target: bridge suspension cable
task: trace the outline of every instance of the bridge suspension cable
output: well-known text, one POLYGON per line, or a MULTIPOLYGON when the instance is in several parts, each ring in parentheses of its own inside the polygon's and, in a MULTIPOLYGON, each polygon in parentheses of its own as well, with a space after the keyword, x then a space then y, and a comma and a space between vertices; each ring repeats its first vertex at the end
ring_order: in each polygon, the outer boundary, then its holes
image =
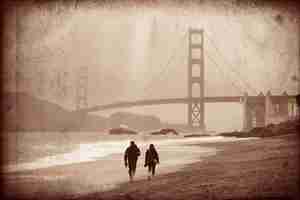
MULTIPOLYGON (((247 54, 243 54, 239 53, 242 52, 238 50, 237 47, 234 47, 236 53, 239 54, 240 59, 242 59, 242 64, 245 66, 249 66, 248 62, 246 62, 247 58, 247 54)), ((234 34, 233 29, 229 28, 225 28, 228 27, 228 26, 224 26, 224 27, 223 31, 224 30, 231 35, 232 34, 234 34)), ((238 43, 240 44, 240 48, 244 50, 247 49, 247 48, 243 42, 238 43)), ((227 25, 229 24, 229 27, 232 27, 232 23, 230 23, 232 21, 228 20, 227 23, 227 25)), ((271 82, 271 80, 269 76, 265 77, 271 82)), ((249 41, 250 41, 249 37, 246 37, 246 40, 249 41)), ((239 79, 242 81, 243 80, 247 82, 244 78, 239 79)), ((255 91, 256 94, 256 90, 255 89, 253 90, 252 88, 252 91, 255 91)), ((250 85, 251 87, 251 85, 248 81, 248 85, 250 85)), ((248 35, 250 34, 246 32, 247 36, 248 35)), ((244 30, 243 28, 243 32, 245 32, 244 30)), ((259 45, 261 44, 256 44, 259 45)), ((251 43, 253 43, 252 41, 251 43)), ((227 15, 228 17, 228 14, 227 15)))
MULTIPOLYGON (((216 44, 207 33, 206 35, 210 43, 212 44, 216 51, 219 56, 222 57, 223 60, 226 65, 229 66, 230 71, 238 76, 241 83, 242 82, 246 87, 246 88, 250 89, 252 92, 257 93, 257 90, 253 87, 251 85, 240 73, 240 72, 233 68, 232 66, 222 54, 216 44)), ((147 86, 145 87, 146 91, 149 91, 149 87, 150 89, 152 88, 148 86, 153 84, 152 83, 158 79, 159 80, 168 72, 169 68, 167 68, 170 64, 177 52, 175 47, 173 52, 174 52, 169 58, 165 66, 163 67, 159 67, 163 69, 162 71, 158 73, 158 75, 151 79, 151 80, 147 86)), ((224 76, 225 72, 222 70, 221 69, 220 65, 219 65, 217 66, 217 63, 210 55, 208 55, 210 59, 214 64, 218 67, 218 71, 220 71, 223 75, 224 77, 228 77, 226 75, 224 76)), ((237 84, 232 81, 231 80, 231 84, 240 91, 241 91, 242 86, 237 86, 237 84)), ((185 33, 182 38, 183 39, 185 38, 186 32, 185 33)), ((146 95, 150 92, 147 92, 147 93, 143 95, 146 95)), ((181 43, 180 41, 179 46, 181 43)))
MULTIPOLYGON (((159 78, 160 81, 167 73, 169 69, 168 67, 171 62, 176 55, 177 51, 180 46, 182 41, 181 42, 180 40, 179 45, 176 49, 175 47, 173 51, 174 52, 169 58, 166 65, 164 67, 160 67, 164 69, 154 78, 150 81, 151 84, 159 78)), ((238 90, 241 94, 243 93, 243 89, 241 89, 242 87, 237 85, 236 83, 226 76, 226 74, 221 68, 215 60, 206 52, 206 54, 211 61, 216 65, 217 70, 221 73, 223 77, 230 80, 232 86, 238 90)), ((219 55, 223 57, 220 52, 218 48, 215 45, 215 48, 218 52, 219 55)), ((183 33, 182 40, 183 40, 187 34, 187 32, 186 31, 184 35, 183 33)), ((150 84, 147 85, 149 86, 144 88, 149 88, 151 89, 153 87, 149 87, 150 84)), ((146 96, 151 92, 151 91, 143 95, 146 96)), ((256 90, 255 89, 251 89, 254 90, 256 93, 256 90)), ((149 91, 148 89, 147 91, 149 91)))
MULTIPOLYGON (((280 22, 276 23, 272 23, 271 19, 264 14, 265 13, 267 13, 262 10, 263 9, 257 8, 260 12, 262 17, 264 20, 264 22, 268 24, 272 29, 271 33, 272 32, 276 32, 281 33, 285 30, 279 25, 277 24, 280 22)), ((285 88, 281 86, 284 84, 286 87, 288 80, 289 82, 291 73, 286 73, 288 74, 287 78, 286 76, 280 76, 281 78, 281 80, 277 82, 279 83, 281 83, 276 86, 275 85, 270 89, 273 90, 282 90, 279 88, 285 88)), ((269 48, 268 50, 272 51, 274 53, 279 56, 273 56, 278 58, 278 60, 281 60, 282 57, 287 54, 287 51, 280 51, 276 48, 269 48)), ((248 37, 244 38, 251 43, 252 45, 254 40, 255 42, 255 44, 259 46, 262 46, 263 44, 256 41, 256 39, 246 31, 243 29, 244 34, 248 37)), ((287 64, 290 68, 289 71, 292 71, 291 67, 290 67, 293 63, 295 61, 292 61, 287 64)), ((269 76, 266 77, 269 81, 270 82, 272 82, 269 76)))
MULTIPOLYGON (((273 56, 275 57, 279 60, 281 60, 283 56, 287 54, 287 52, 283 52, 276 49, 278 48, 269 48, 269 50, 273 52, 275 54, 277 54, 273 56)), ((255 40, 250 34, 245 31, 243 32, 247 35, 246 40, 252 44, 253 44, 253 40, 255 40)), ((283 76, 279 76, 281 77, 281 80, 277 82, 279 83, 284 83, 286 81, 287 77, 283 76)), ((280 90, 280 86, 281 86, 283 85, 279 84, 279 86, 272 86, 271 90, 280 90)), ((272 82, 271 78, 268 76, 264 77, 267 79, 268 79, 269 82, 272 82)), ((254 43, 258 46, 260 46, 262 45, 257 42, 254 43)), ((290 63, 287 65, 289 66, 292 64, 290 63)))
POLYGON ((166 64, 164 66, 163 64, 159 67, 163 69, 163 70, 158 73, 156 77, 155 75, 149 82, 145 88, 146 93, 145 91, 144 95, 145 97, 151 93, 153 89, 152 88, 154 87, 150 87, 153 83, 159 81, 166 75, 169 70, 168 66, 169 66, 172 60, 173 60, 181 46, 182 42, 183 42, 187 35, 187 32, 184 32, 180 39, 179 45, 174 47, 172 51, 172 53, 168 59, 166 64))
MULTIPOLYGON (((216 65, 218 65, 218 69, 219 67, 218 71, 221 72, 224 77, 230 80, 231 83, 234 83, 235 87, 240 89, 237 90, 245 91, 245 90, 242 84, 235 83, 232 79, 228 74, 228 72, 226 76, 226 73, 223 69, 222 71, 222 67, 219 65, 217 63, 214 58, 213 61, 215 64, 216 65)), ((210 59, 211 60, 212 60, 212 56, 210 56, 207 52, 206 54, 210 59)))
MULTIPOLYGON (((223 30, 225 30, 227 33, 232 34, 233 32, 231 28, 227 28, 228 26, 225 26, 223 30), (229 31, 230 30, 232 31, 229 31)), ((249 66, 247 62, 245 62, 246 60, 246 54, 244 54, 243 59, 243 65, 248 66, 249 66)), ((242 42, 240 42, 241 46, 242 49, 246 49, 247 47, 244 46, 246 45, 242 42)), ((239 57, 242 58, 242 56, 239 50, 238 51, 236 47, 235 46, 236 53, 239 53, 239 57)), ((268 82, 272 82, 269 80, 272 80, 268 77, 265 77, 270 81, 268 82)), ((245 38, 249 41, 250 41, 250 38, 248 37, 245 38)), ((228 20, 227 25, 229 24, 230 24, 230 20, 228 20)), ((248 35, 250 34, 246 32, 246 35, 248 35)), ((229 25, 229 26, 230 27, 233 27, 231 26, 229 25)), ((227 15, 228 17, 228 12, 227 15)), ((244 33, 244 28, 243 31, 244 33)), ((256 44, 259 45, 261 44, 256 44)), ((250 85, 249 82, 248 84, 250 85)), ((252 41, 251 43, 253 43, 252 41)))
POLYGON ((210 56, 206 51, 206 54, 205 54, 209 60, 211 60, 215 65, 217 70, 222 74, 224 78, 230 80, 232 86, 238 90, 242 95, 243 93, 243 89, 240 88, 236 83, 226 76, 226 74, 218 64, 212 56, 210 56))
POLYGON ((257 93, 256 89, 251 86, 247 80, 246 82, 246 79, 241 76, 240 72, 239 72, 232 67, 229 66, 232 66, 225 58, 221 53, 219 49, 215 43, 210 37, 210 35, 209 37, 207 33, 206 35, 206 39, 207 37, 208 39, 213 46, 216 50, 216 51, 220 57, 222 57, 225 63, 229 68, 231 71, 232 72, 236 74, 240 79, 242 81, 243 81, 247 88, 248 89, 252 90, 253 92, 257 94, 257 93))
MULTIPOLYGON (((270 19, 265 15, 264 14, 265 12, 263 10, 259 9, 259 10, 261 13, 261 15, 265 22, 271 27, 272 27, 273 32, 282 32, 283 30, 280 26, 273 23, 271 23, 270 19)), ((242 29, 244 33, 247 37, 245 39, 251 43, 252 45, 254 40, 255 42, 255 44, 263 48, 262 46, 263 44, 258 42, 255 38, 246 31, 243 29, 242 29)), ((275 53, 279 55, 278 58, 280 59, 286 52, 279 51, 275 48, 271 48, 270 50, 275 53)), ((233 31, 228 31, 233 29, 228 28, 224 28, 224 30, 228 33, 233 31)), ((271 83, 271 79, 268 76, 264 78, 267 78, 271 83)), ((282 83, 285 77, 282 77, 282 80, 278 82, 282 83)), ((242 42, 241 44, 245 50, 245 46, 242 42)), ((276 87, 272 87, 273 90, 276 87)), ((248 85, 250 85, 249 82, 248 85)), ((229 24, 228 22, 227 24, 229 24)), ((238 50, 237 52, 239 52, 238 50)), ((245 55, 244 57, 246 57, 245 55)))

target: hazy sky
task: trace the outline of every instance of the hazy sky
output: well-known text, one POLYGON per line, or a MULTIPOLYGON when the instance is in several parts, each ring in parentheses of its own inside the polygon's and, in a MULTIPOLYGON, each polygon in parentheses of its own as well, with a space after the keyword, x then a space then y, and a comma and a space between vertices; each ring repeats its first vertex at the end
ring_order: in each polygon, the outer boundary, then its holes
MULTIPOLYGON (((197 3, 173 4, 167 1, 163 4, 147 5, 136 4, 126 5, 117 2, 112 6, 108 4, 86 3, 80 2, 76 10, 72 3, 52 3, 41 6, 35 5, 20 6, 17 11, 16 26, 16 45, 8 46, 8 51, 15 52, 18 58, 16 66, 24 77, 19 82, 19 89, 57 103, 70 109, 75 108, 75 90, 78 84, 77 77, 79 68, 84 68, 88 75, 88 104, 92 105, 109 103, 117 101, 151 98, 187 97, 187 46, 188 42, 187 31, 189 27, 204 29, 204 36, 206 96, 240 95, 245 91, 253 95, 270 90, 274 93, 281 93, 286 90, 290 93, 295 93, 297 86, 290 77, 297 73, 299 51, 298 42, 299 31, 294 15, 284 9, 273 6, 239 6, 233 1, 228 0, 221 3, 211 3, 214 1, 205 1, 201 4, 197 3)), ((14 90, 14 84, 7 84, 8 90, 14 90)), ((160 108, 155 109, 163 113, 160 108)))

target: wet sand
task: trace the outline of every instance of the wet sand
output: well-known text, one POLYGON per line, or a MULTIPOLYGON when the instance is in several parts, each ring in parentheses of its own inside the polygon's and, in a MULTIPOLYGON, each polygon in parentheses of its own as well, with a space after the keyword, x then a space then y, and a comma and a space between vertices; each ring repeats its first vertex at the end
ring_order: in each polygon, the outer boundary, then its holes
MULTIPOLYGON (((198 155, 201 162, 195 160, 190 164, 178 168, 169 166, 168 168, 158 167, 158 176, 154 177, 151 181, 146 180, 145 173, 145 169, 138 171, 143 171, 133 183, 126 182, 128 178, 124 167, 122 172, 122 176, 123 183, 117 187, 112 187, 116 184, 108 184, 119 180, 121 174, 115 174, 114 166, 122 166, 124 164, 120 160, 120 155, 116 155, 112 156, 109 162, 101 160, 97 161, 53 167, 45 169, 41 169, 25 172, 18 172, 7 176, 7 180, 6 191, 10 191, 10 196, 47 198, 87 199, 205 199, 250 199, 278 197, 286 199, 287 197, 297 199, 299 182, 299 138, 295 135, 288 135, 279 137, 231 142, 219 142, 203 144, 188 144, 197 148, 202 147, 218 149, 218 154, 206 157, 202 157, 198 155), (48 180, 40 180, 41 176, 48 180), (98 182, 107 184, 93 184, 98 182), (106 176, 101 175, 105 171, 106 176)), ((177 159, 180 160, 182 156, 179 155, 177 159)))
MULTIPOLYGON (((6 194, 10 196, 35 197, 38 195, 47 196, 54 194, 57 196, 69 196, 87 194, 100 191, 102 192, 113 188, 122 183, 127 182, 129 178, 127 173, 128 169, 124 167, 123 153, 119 153, 115 153, 102 157, 100 152, 105 150, 105 146, 110 146, 107 150, 114 148, 119 148, 122 152, 128 145, 127 141, 123 149, 120 147, 120 143, 116 141, 113 143, 100 143, 93 146, 98 148, 86 152, 86 148, 71 153, 64 156, 71 156, 65 158, 69 164, 58 163, 62 161, 63 155, 58 155, 58 162, 49 158, 49 163, 56 163, 57 165, 47 167, 44 160, 41 162, 37 162, 15 165, 10 171, 5 173, 6 194), (88 154, 95 156, 97 150, 100 157, 89 157, 88 154), (74 159, 72 164, 70 158, 74 159), (88 160, 83 162, 79 160, 88 160)), ((203 158, 212 155, 216 155, 216 148, 212 147, 200 147, 192 145, 200 142, 208 143, 205 138, 201 139, 186 139, 162 140, 156 141, 157 149, 160 153, 161 163, 157 168, 160 174, 164 174, 176 171, 188 164, 199 160, 199 157, 203 158)), ((143 167, 144 161, 144 152, 146 152, 147 144, 138 142, 142 153, 139 158, 135 180, 141 180, 146 178, 147 174, 147 169, 143 167)), ((219 140, 221 138, 209 138, 214 141, 219 140)), ((228 138, 221 139, 224 143, 228 138)))

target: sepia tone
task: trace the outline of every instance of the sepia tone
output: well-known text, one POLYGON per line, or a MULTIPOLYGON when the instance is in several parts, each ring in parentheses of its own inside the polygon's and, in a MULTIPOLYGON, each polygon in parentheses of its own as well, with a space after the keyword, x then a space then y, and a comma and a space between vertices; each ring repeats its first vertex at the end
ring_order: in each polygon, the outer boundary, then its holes
POLYGON ((8 199, 221 199, 299 199, 299 148, 300 36, 299 9, 296 1, 225 0, 221 1, 203 0, 146 1, 90 0, 37 0, 19 1, 6 1, 2 4, 1 77, 1 194, 8 199))

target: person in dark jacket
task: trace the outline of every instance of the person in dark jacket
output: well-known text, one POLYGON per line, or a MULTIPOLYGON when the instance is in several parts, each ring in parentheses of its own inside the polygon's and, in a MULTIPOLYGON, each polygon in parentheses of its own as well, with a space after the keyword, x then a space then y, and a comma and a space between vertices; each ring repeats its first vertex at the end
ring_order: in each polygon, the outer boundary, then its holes
POLYGON ((144 167, 147 167, 148 165, 148 173, 149 171, 148 179, 150 179, 152 174, 152 178, 155 174, 156 163, 157 164, 159 164, 159 157, 158 153, 155 148, 153 144, 150 144, 149 148, 146 152, 145 158, 145 162, 144 167))
POLYGON ((140 156, 140 150, 134 142, 135 141, 131 141, 130 144, 130 146, 126 149, 124 157, 125 167, 127 168, 128 165, 129 171, 128 170, 130 181, 132 181, 135 174, 137 161, 139 156, 140 156))

